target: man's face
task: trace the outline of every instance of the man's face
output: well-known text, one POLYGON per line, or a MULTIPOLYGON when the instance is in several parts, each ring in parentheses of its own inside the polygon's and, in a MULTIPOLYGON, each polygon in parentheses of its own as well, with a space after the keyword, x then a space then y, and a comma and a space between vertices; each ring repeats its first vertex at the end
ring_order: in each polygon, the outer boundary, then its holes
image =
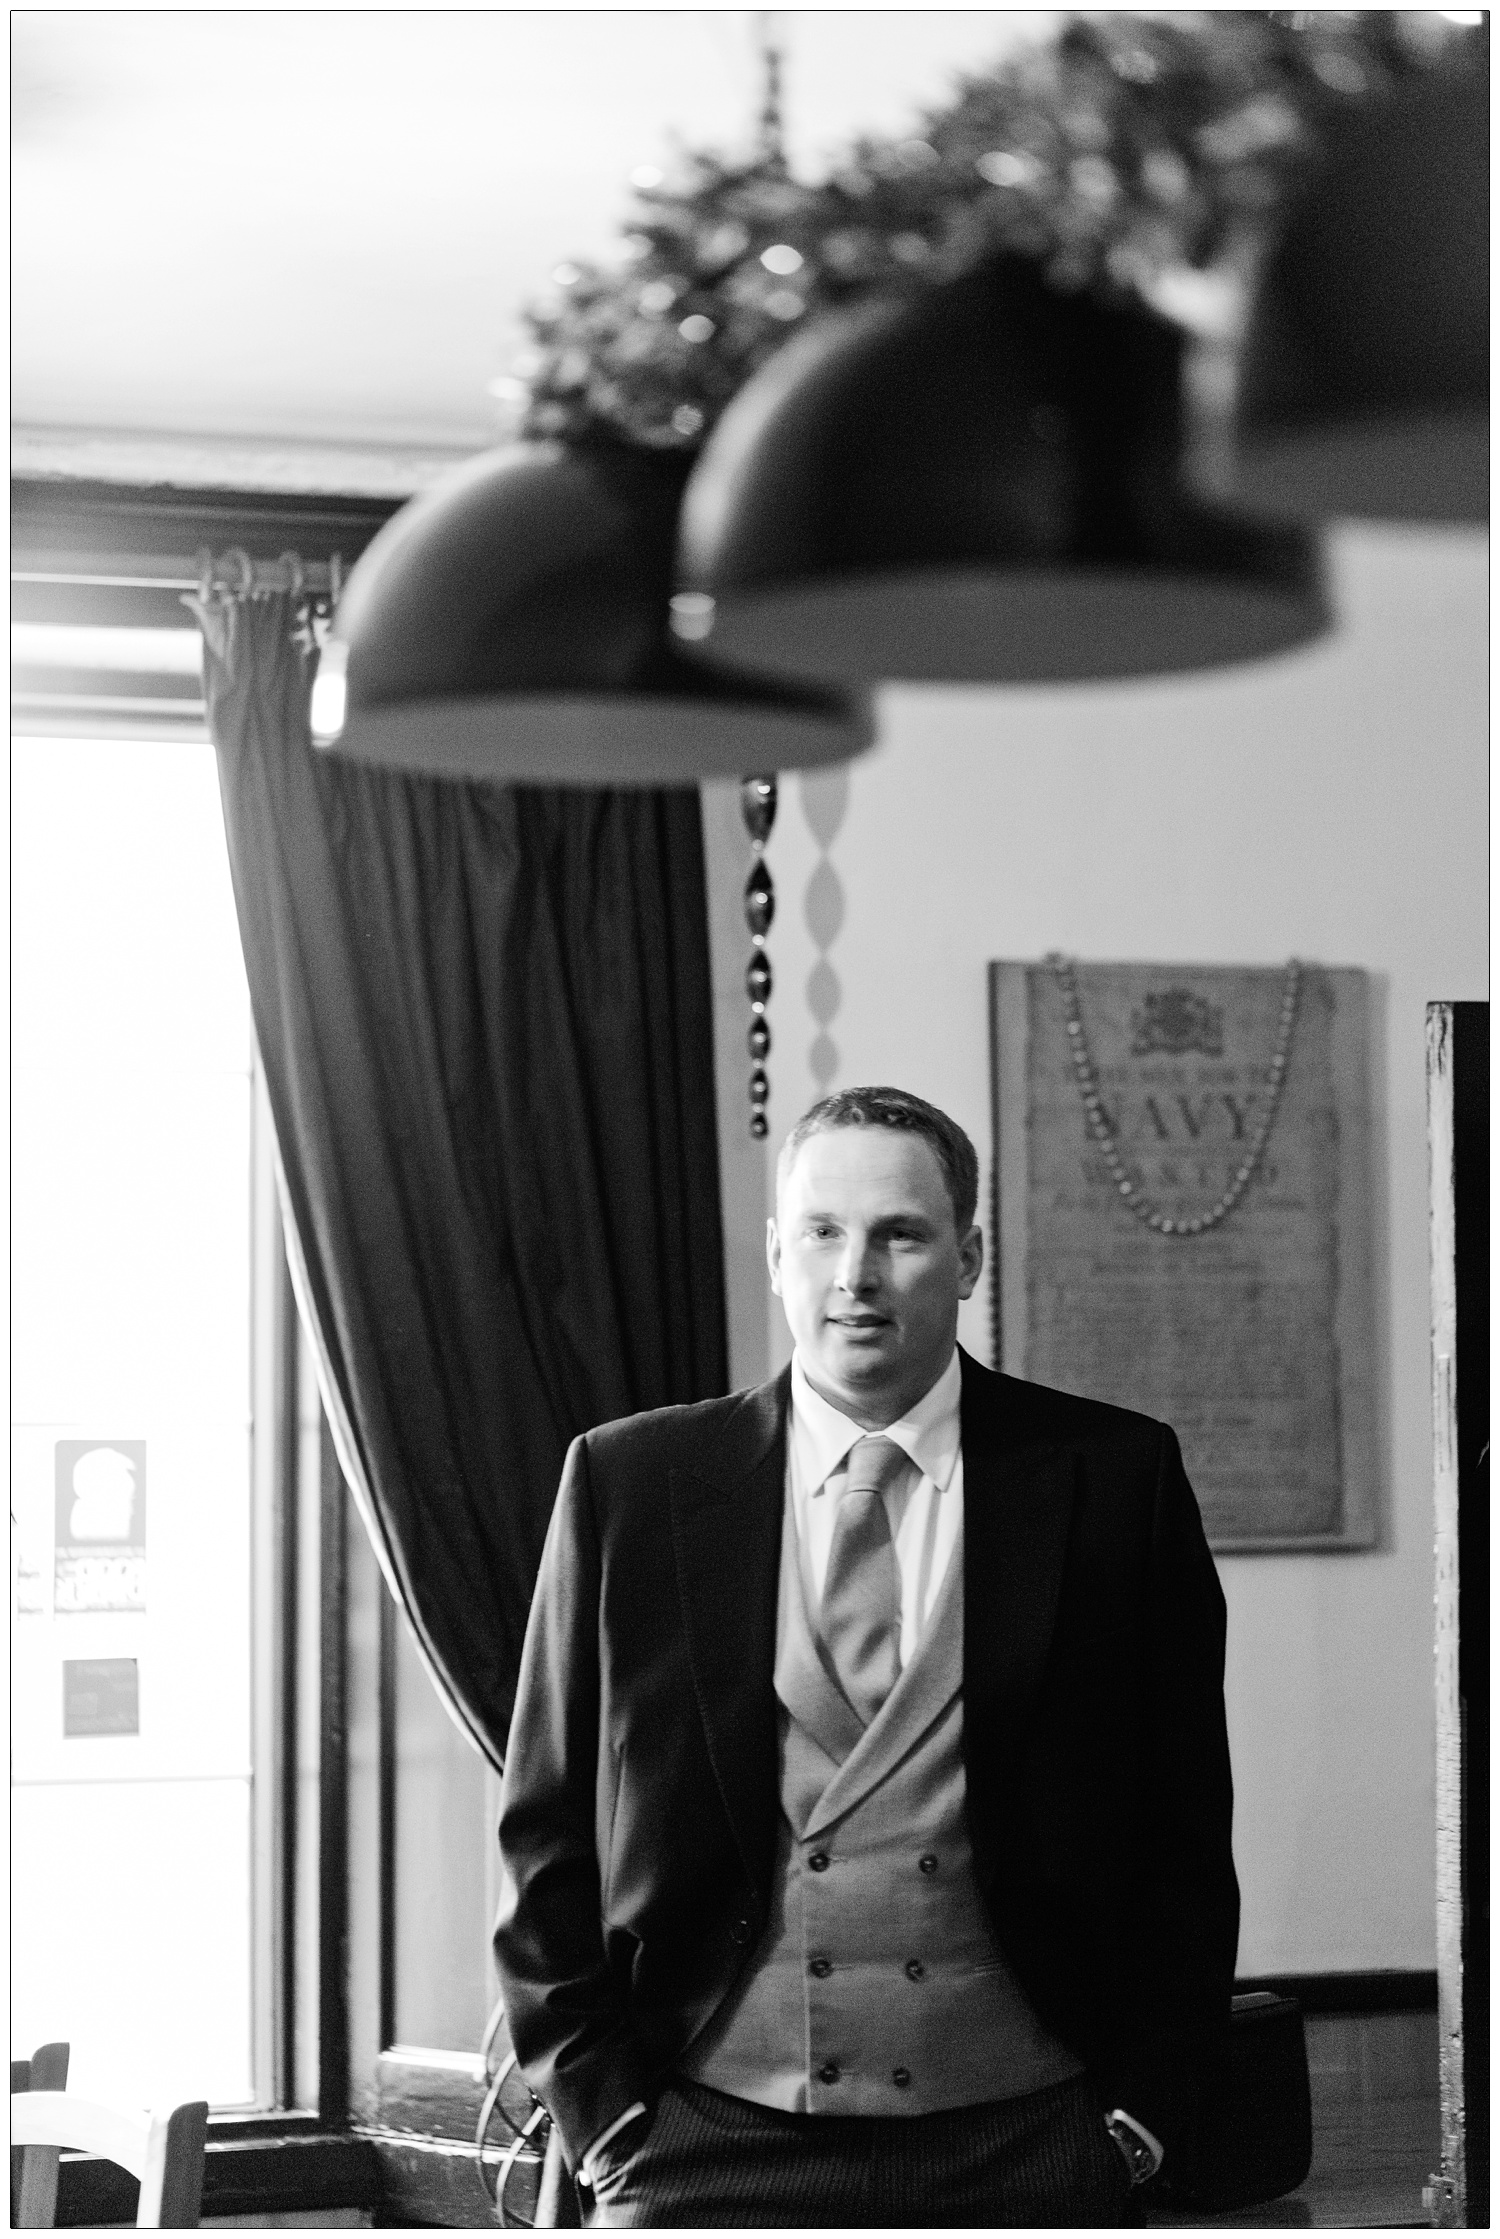
POLYGON ((982 1263, 982 1239, 977 1226, 960 1238, 941 1168, 930 1144, 920 1135, 875 1124, 827 1129, 804 1140, 779 1192, 777 1213, 767 1226, 770 1274, 810 1381, 833 1405, 871 1429, 898 1419, 942 1374, 955 1344, 959 1303, 974 1291, 982 1263))

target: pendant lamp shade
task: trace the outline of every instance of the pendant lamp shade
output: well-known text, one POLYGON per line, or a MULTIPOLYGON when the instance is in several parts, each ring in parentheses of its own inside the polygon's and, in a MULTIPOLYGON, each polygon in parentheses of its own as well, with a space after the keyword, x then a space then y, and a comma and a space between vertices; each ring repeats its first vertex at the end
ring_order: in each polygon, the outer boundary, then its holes
POLYGON ((600 786, 688 784, 709 777, 847 761, 871 742, 869 706, 848 692, 734 676, 696 662, 671 641, 668 624, 672 558, 685 461, 625 447, 527 443, 480 456, 401 510, 371 543, 350 574, 313 694, 314 742, 355 760, 437 777, 600 786))
POLYGON ((1026 682, 1107 678, 1201 669, 1278 652, 1318 634, 1327 618, 1315 548, 1301 531, 1240 519, 1189 495, 1181 483, 1183 334, 1151 310, 1053 290, 1032 260, 1009 255, 908 305, 877 307, 810 332, 771 361, 734 399, 702 454, 685 493, 678 576, 712 611, 704 650, 733 664, 794 677, 1026 682))
POLYGON ((1235 493, 1285 514, 1445 522, 1484 521, 1488 516, 1489 150, 1487 83, 1444 73, 1375 106, 1344 136, 1328 167, 1302 200, 1259 279, 1241 361, 1235 493))

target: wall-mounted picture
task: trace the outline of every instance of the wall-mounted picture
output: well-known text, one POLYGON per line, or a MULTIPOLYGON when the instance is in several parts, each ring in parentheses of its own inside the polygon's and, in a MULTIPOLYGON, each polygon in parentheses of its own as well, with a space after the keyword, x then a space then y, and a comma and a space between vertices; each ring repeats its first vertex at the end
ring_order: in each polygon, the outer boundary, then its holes
POLYGON ((1083 962, 1060 957, 990 965, 994 1129, 996 1364, 1009 1372, 1158 1415, 1177 1429, 1211 1545, 1224 1552, 1369 1548, 1377 1538, 1366 973, 1296 962, 1273 968, 1083 962))

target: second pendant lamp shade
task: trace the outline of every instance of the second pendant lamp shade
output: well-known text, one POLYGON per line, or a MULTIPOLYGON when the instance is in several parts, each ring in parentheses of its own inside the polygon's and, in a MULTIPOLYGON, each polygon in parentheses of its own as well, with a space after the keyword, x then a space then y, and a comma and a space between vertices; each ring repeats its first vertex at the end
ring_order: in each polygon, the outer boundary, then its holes
POLYGON ((877 307, 813 330, 770 362, 731 403, 700 459, 684 498, 678 577, 712 619, 703 650, 744 668, 805 678, 1033 681, 1100 679, 1202 669, 1279 652, 1317 635, 1328 621, 1316 551, 1302 531, 1240 519, 1189 495, 1182 484, 1181 331, 1149 310, 1054 290, 1032 260, 1009 255, 908 305, 877 307))
POLYGON ((1488 516, 1489 188, 1488 85, 1483 78, 1444 73, 1374 104, 1351 128, 1296 209, 1258 284, 1241 365, 1236 486, 1246 497, 1299 517, 1327 516, 1444 522, 1484 521, 1488 516))
POLYGON ((842 691, 735 676, 696 662, 671 642, 668 619, 677 513, 687 463, 677 457, 603 443, 584 447, 530 442, 480 456, 400 511, 373 541, 350 574, 313 697, 315 743, 343 756, 416 774, 530 784, 665 785, 848 760, 870 743, 874 731, 865 701, 842 691))

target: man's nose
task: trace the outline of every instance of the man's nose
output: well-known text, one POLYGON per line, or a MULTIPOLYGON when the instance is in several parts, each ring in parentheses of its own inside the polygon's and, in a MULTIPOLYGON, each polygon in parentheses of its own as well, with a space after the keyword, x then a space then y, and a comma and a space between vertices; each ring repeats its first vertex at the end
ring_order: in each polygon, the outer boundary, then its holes
POLYGON ((836 1277, 837 1287, 854 1297, 867 1294, 876 1288, 878 1281, 878 1272, 873 1254, 867 1241, 851 1236, 846 1243, 836 1277))

